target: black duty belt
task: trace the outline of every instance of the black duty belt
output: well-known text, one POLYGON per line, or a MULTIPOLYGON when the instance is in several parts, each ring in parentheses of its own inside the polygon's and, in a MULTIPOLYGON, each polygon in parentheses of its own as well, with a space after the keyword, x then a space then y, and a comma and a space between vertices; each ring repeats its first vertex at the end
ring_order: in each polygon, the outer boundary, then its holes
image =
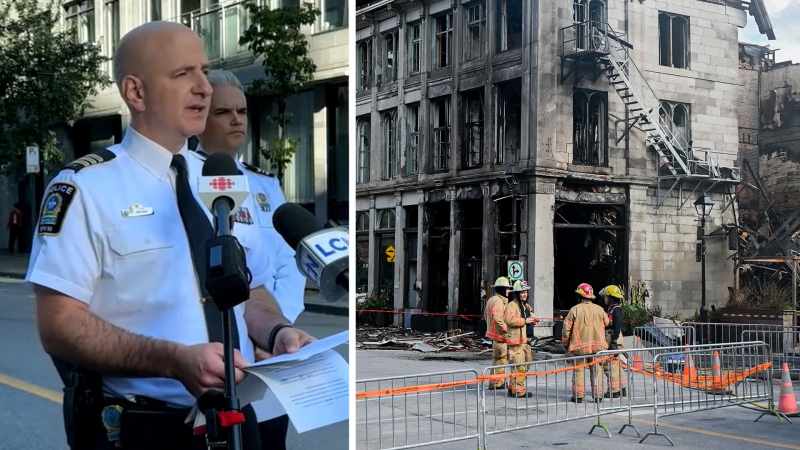
POLYGON ((123 399, 111 398, 105 398, 105 404, 100 413, 102 422, 110 441, 125 449, 137 450, 142 449, 154 450, 163 449, 189 449, 198 444, 204 442, 204 436, 194 436, 193 431, 193 423, 184 423, 191 409, 187 408, 170 408, 163 402, 138 396, 135 403, 123 399))

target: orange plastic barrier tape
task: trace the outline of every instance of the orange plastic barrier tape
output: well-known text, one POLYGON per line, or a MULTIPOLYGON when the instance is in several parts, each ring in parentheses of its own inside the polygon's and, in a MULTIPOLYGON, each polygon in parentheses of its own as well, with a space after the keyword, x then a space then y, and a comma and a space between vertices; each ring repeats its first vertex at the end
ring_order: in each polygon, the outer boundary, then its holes
POLYGON ((550 371, 525 373, 503 374, 480 376, 473 380, 466 380, 462 381, 395 388, 357 393, 355 399, 364 399, 385 396, 389 396, 432 391, 475 384, 485 381, 515 378, 526 376, 539 376, 558 373, 586 368, 593 365, 601 364, 610 359, 611 355, 598 360, 585 364, 557 369, 550 371))

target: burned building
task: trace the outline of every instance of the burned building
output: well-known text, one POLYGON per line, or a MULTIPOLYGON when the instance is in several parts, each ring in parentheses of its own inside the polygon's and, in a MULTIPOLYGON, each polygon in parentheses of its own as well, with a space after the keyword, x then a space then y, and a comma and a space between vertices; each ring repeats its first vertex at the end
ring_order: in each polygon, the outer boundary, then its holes
MULTIPOLYGON (((752 15, 764 34, 773 34, 763 3, 726 0, 639 1, 597 0, 534 2, 519 0, 384 0, 358 3, 356 38, 356 196, 357 286, 360 292, 385 294, 397 310, 445 313, 466 328, 481 312, 487 287, 496 277, 507 274, 507 261, 522 261, 536 316, 546 318, 575 305, 574 290, 581 281, 591 283, 598 291, 604 286, 643 279, 651 290, 651 302, 686 316, 698 309, 701 295, 700 264, 695 262, 697 217, 692 203, 704 191, 718 204, 709 219, 712 227, 732 218, 732 208, 724 208, 740 178, 737 160, 738 109, 742 86, 738 74, 738 31, 752 15)), ((725 239, 709 239, 707 246, 708 303, 722 302, 734 277, 725 239)))
POLYGON ((742 218, 749 227, 759 229, 769 218, 765 213, 769 206, 787 214, 800 210, 800 196, 796 195, 800 187, 800 64, 794 64, 790 61, 776 62, 776 51, 763 46, 746 43, 739 43, 740 75, 744 83, 744 93, 740 107, 740 140, 739 148, 742 161, 746 160, 744 178, 746 182, 739 186, 739 207, 742 218))

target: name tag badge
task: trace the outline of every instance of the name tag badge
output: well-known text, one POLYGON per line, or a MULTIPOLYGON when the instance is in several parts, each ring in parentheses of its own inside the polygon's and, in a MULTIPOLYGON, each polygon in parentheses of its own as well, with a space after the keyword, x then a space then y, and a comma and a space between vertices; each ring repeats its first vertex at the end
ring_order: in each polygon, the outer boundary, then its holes
POLYGON ((122 210, 122 216, 126 218, 130 218, 137 217, 153 215, 154 211, 152 207, 145 207, 139 204, 135 204, 126 209, 122 210))

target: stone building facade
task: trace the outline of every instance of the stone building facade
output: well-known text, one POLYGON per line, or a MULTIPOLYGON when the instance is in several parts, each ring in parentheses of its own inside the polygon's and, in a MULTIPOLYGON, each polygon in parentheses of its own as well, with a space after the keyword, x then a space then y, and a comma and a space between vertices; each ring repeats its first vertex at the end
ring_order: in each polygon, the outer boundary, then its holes
MULTIPOLYGON (((474 327, 490 283, 507 272, 507 260, 521 260, 537 317, 551 318, 575 304, 574 291, 579 282, 590 282, 598 292, 603 286, 641 279, 650 287, 650 303, 687 317, 700 307, 700 264, 695 262, 698 218, 692 205, 698 193, 706 191, 717 204, 708 222, 713 229, 732 217, 731 209, 721 212, 737 180, 738 116, 741 86, 738 76, 738 30, 747 24, 748 8, 740 2, 691 0, 638 2, 585 0, 542 2, 514 0, 473 0, 359 2, 356 16, 356 196, 357 286, 360 292, 389 295, 395 309, 448 313, 451 326, 474 327)), ((707 244, 708 303, 720 304, 734 279, 726 239, 710 238, 707 244)), ((751 3, 748 10, 767 31, 769 18, 751 3)))

